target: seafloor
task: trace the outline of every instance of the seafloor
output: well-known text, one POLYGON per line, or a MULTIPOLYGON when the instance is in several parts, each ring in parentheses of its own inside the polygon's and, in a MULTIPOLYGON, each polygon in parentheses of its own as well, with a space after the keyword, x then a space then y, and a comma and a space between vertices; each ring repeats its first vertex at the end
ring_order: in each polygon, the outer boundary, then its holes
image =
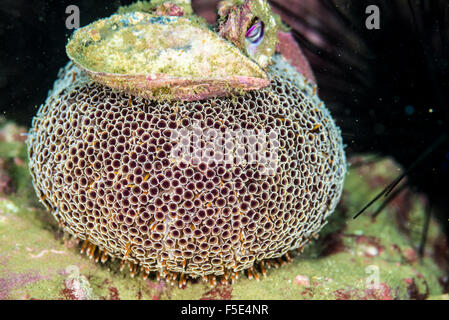
POLYGON ((355 221, 351 217, 402 170, 389 158, 370 160, 369 156, 352 157, 348 160, 354 164, 348 171, 342 200, 318 239, 290 263, 267 271, 267 278, 249 280, 243 273, 233 285, 219 285, 213 288, 203 281, 188 282, 187 286, 181 289, 154 278, 144 280, 138 276, 132 278, 128 272, 120 272, 118 262, 97 263, 79 254, 79 244, 59 231, 53 218, 39 203, 34 193, 27 167, 25 136, 26 129, 0 118, 0 299, 346 299, 449 299, 447 281, 443 271, 449 269, 446 260, 448 247, 437 223, 431 220, 424 258, 419 260, 417 249, 424 220, 425 197, 406 189, 375 220, 370 215, 376 210, 376 206, 355 221))

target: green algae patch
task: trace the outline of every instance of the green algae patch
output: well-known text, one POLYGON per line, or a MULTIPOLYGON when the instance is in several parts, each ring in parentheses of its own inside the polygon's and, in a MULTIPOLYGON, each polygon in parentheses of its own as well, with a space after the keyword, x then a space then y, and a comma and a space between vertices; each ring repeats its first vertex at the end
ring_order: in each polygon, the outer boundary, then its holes
MULTIPOLYGON (((150 299, 159 292, 140 278, 132 279, 129 275, 119 272, 114 263, 103 265, 98 264, 79 254, 79 246, 72 240, 63 238, 61 233, 44 227, 39 221, 27 216, 18 205, 7 200, 0 200, 0 274, 0 298, 5 299, 136 299, 150 299)), ((48 218, 52 218, 48 213, 48 218)))

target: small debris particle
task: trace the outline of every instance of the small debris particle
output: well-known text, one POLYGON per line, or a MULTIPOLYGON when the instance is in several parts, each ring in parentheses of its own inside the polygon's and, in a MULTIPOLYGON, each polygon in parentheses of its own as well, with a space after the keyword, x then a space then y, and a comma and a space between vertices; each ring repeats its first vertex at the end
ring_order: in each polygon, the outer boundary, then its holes
POLYGON ((305 286, 303 287, 308 287, 310 286, 310 282, 309 277, 302 275, 297 275, 294 280, 294 282, 298 285, 305 286))

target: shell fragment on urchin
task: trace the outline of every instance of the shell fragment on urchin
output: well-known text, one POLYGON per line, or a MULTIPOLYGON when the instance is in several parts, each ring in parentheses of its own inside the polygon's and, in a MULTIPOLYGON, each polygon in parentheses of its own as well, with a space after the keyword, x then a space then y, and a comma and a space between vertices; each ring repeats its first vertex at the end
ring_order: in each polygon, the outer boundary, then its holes
POLYGON ((236 47, 210 30, 208 26, 192 18, 173 16, 161 16, 140 12, 115 14, 108 18, 101 19, 75 31, 66 48, 68 56, 95 81, 113 88, 148 99, 163 100, 185 100, 190 101, 241 93, 245 91, 259 89, 270 84, 267 75, 257 64, 247 57, 236 47))
POLYGON ((61 78, 33 121, 28 138, 29 164, 34 186, 40 199, 67 232, 80 239, 86 239, 110 256, 128 261, 149 271, 178 273, 195 278, 206 275, 221 276, 250 268, 260 261, 280 257, 292 250, 301 248, 318 233, 336 206, 341 194, 346 167, 341 135, 328 111, 304 78, 277 55, 269 72, 271 83, 269 87, 234 97, 217 98, 196 102, 156 102, 116 92, 85 77, 71 77, 72 72, 79 72, 76 66, 70 65, 60 74, 61 78), (212 128, 213 135, 205 134, 212 128), (180 152, 179 146, 188 148, 180 152))

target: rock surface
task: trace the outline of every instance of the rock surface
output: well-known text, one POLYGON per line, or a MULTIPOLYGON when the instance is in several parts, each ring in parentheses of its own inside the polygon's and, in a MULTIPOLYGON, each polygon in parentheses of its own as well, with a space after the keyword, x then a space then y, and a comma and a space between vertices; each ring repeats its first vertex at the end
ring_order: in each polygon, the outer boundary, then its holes
POLYGON ((424 258, 420 260, 416 249, 419 243, 424 216, 425 198, 406 189, 375 219, 371 217, 377 206, 353 221, 352 216, 370 200, 402 170, 389 159, 379 159, 372 163, 367 156, 349 159, 355 164, 348 170, 343 197, 340 204, 318 239, 290 263, 277 268, 268 269, 266 278, 251 281, 244 273, 231 285, 219 285, 213 288, 203 281, 188 282, 186 287, 181 289, 153 278, 143 280, 138 276, 132 279, 128 272, 120 272, 118 262, 97 263, 79 254, 80 246, 72 239, 64 237, 50 214, 44 211, 36 199, 26 164, 26 148, 23 135, 26 129, 17 127, 4 119, 0 120, 0 299, 271 299, 449 299, 444 271, 448 266, 446 260, 448 249, 438 225, 435 221, 431 221, 424 258))

